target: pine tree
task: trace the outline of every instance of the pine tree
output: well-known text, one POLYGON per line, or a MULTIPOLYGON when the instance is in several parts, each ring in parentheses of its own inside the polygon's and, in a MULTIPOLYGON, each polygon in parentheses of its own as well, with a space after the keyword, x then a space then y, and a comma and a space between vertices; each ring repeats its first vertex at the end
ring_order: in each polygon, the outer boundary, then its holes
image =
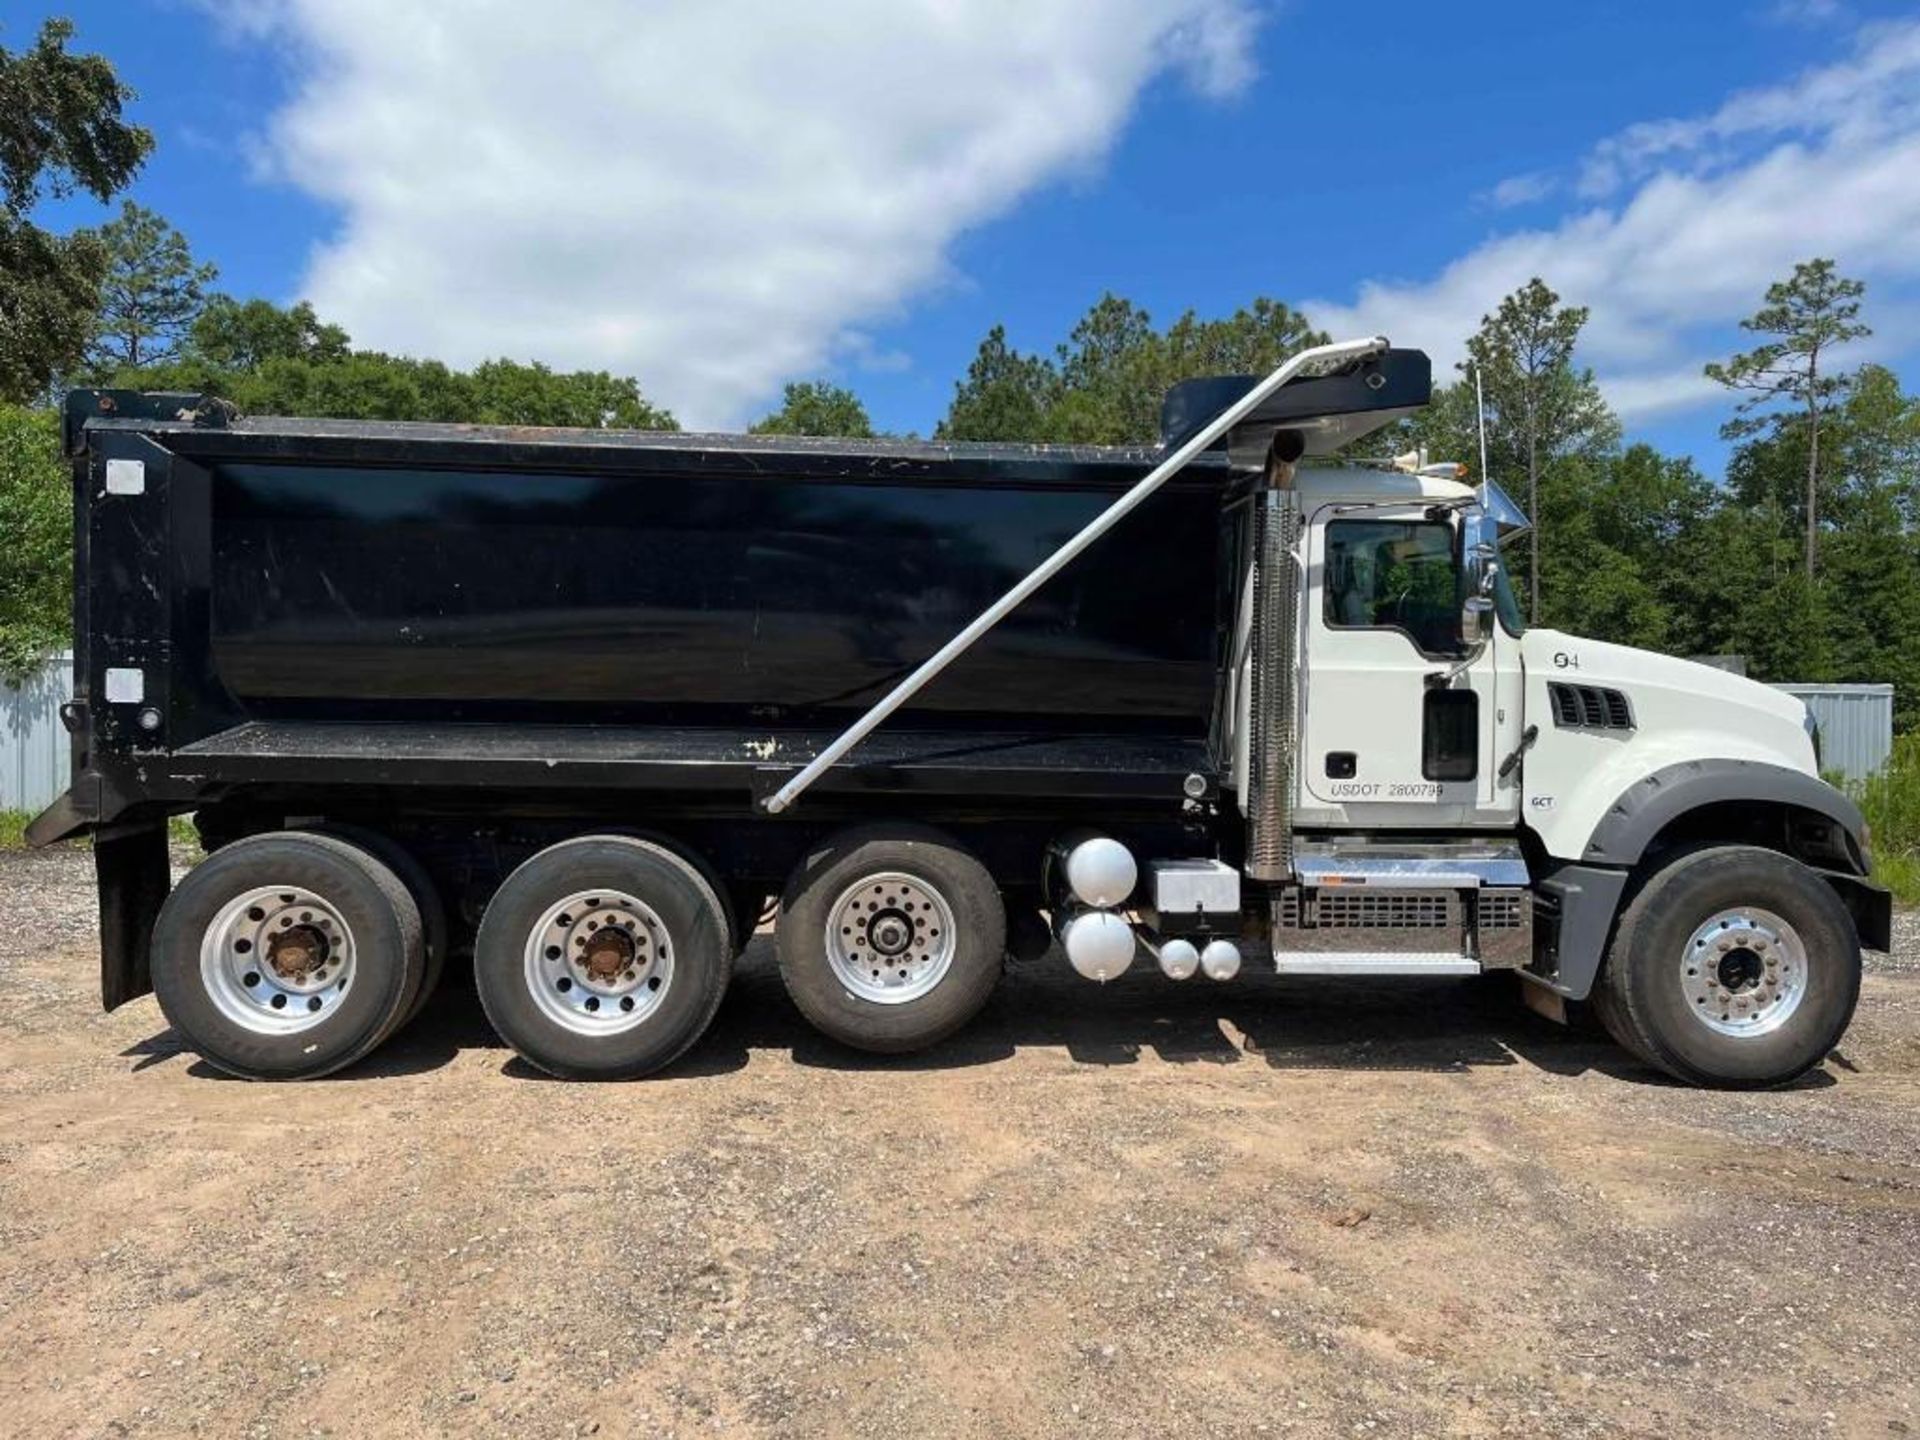
POLYGON ((1528 517, 1534 522, 1529 537, 1529 615, 1541 621, 1543 518, 1541 479, 1549 463, 1575 454, 1602 455, 1618 444, 1619 428, 1590 371, 1574 367, 1574 349, 1589 312, 1583 307, 1561 307, 1559 296, 1537 277, 1502 301, 1467 344, 1471 365, 1478 370, 1487 405, 1490 448, 1525 473, 1528 517))
POLYGON ((205 289, 218 275, 214 265, 195 263, 185 237, 158 214, 125 200, 119 215, 99 230, 109 259, 102 285, 98 328, 88 353, 89 364, 96 373, 106 376, 121 368, 163 363, 174 359, 206 303, 205 289))
POLYGON ((1747 392, 1735 419, 1722 428, 1725 438, 1737 439, 1753 435, 1779 418, 1759 412, 1777 401, 1797 407, 1805 423, 1804 570, 1810 583, 1817 568, 1822 423, 1827 413, 1846 391, 1846 377, 1822 366, 1834 348, 1872 333, 1869 327, 1857 321, 1864 284, 1840 276, 1830 258, 1798 263, 1791 278, 1769 286, 1764 307, 1740 324, 1748 332, 1778 337, 1752 350, 1704 367, 1706 376, 1731 389, 1747 392))

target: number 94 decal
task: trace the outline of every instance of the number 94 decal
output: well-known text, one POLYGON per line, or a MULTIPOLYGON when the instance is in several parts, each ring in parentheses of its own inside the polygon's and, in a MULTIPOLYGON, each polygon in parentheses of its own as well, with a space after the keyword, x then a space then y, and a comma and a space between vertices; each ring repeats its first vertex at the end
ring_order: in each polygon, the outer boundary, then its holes
POLYGON ((1556 669, 1580 669, 1580 661, 1577 652, 1558 651, 1553 656, 1552 662, 1556 669))

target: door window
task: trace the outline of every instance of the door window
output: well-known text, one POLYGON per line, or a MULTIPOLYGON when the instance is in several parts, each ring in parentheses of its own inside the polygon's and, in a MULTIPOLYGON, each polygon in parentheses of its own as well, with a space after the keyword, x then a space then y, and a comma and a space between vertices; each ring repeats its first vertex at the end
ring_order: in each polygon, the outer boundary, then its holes
POLYGON ((1463 600, 1453 527, 1443 521, 1355 519, 1330 521, 1325 530, 1325 622, 1330 629, 1390 629, 1402 632, 1423 654, 1443 656, 1460 654, 1459 617, 1463 600))

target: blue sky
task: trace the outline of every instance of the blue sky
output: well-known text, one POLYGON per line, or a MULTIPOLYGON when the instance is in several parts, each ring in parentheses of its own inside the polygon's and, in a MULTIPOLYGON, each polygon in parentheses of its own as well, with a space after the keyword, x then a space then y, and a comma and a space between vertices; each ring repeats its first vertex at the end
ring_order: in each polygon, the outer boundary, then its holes
MULTIPOLYGON (((781 379, 823 375, 854 385, 884 428, 929 430, 987 326, 1004 321, 1016 345, 1049 348, 1109 288, 1167 319, 1185 308, 1220 314, 1262 293, 1302 303, 1329 329, 1379 329, 1450 362, 1476 316, 1534 270, 1596 315, 1588 354, 1637 435, 1719 466, 1722 402, 1697 382, 1698 364, 1740 343, 1734 323, 1793 259, 1823 252, 1870 281, 1871 354, 1912 375, 1920 327, 1920 24, 1913 7, 1860 0, 1729 0, 1725 3, 1441 6, 1297 0, 982 0, 964 7, 858 0, 779 8, 737 0, 565 0, 396 6, 362 0, 65 0, 83 48, 106 52, 141 94, 134 111, 161 143, 134 196, 170 217, 236 293, 313 298, 366 342, 466 363, 491 353, 624 370, 694 423, 734 424, 766 408, 781 379)), ((0 0, 0 43, 20 45, 48 8, 0 0)))

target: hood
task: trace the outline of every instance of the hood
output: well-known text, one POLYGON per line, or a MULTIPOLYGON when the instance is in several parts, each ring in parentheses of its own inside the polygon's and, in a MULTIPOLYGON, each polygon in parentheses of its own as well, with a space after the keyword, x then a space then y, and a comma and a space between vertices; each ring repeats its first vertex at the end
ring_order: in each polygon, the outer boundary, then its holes
POLYGON ((1538 685, 1542 730, 1553 723, 1550 698, 1543 687, 1556 683, 1606 687, 1626 696, 1634 721, 1630 747, 1637 751, 1636 764, 1650 770, 1661 764, 1693 759, 1746 759, 1781 765, 1810 774, 1818 774, 1806 707, 1799 697, 1712 667, 1653 652, 1542 629, 1529 629, 1521 643, 1531 701, 1538 685))

